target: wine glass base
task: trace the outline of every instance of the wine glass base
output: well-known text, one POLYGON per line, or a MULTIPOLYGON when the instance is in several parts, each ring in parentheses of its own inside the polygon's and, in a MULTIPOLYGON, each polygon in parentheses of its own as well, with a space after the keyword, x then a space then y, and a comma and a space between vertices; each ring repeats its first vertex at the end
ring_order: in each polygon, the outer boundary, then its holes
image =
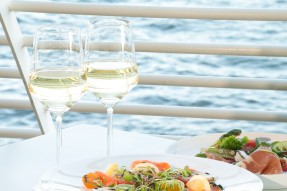
POLYGON ((33 191, 85 191, 88 190, 84 188, 80 185, 82 185, 81 180, 81 176, 62 172, 57 170, 54 168, 43 174, 38 183, 38 184, 33 187, 33 191))
POLYGON ((96 170, 104 170, 112 161, 112 157, 106 158, 108 157, 105 157, 101 158, 92 158, 79 161, 75 162, 76 163, 66 164, 61 166, 60 170, 56 168, 51 169, 42 175, 37 185, 36 184, 33 188, 34 191, 88 191, 91 189, 86 189, 83 184, 82 181, 82 176, 87 173, 96 170))
POLYGON ((52 188, 50 185, 46 185, 42 184, 41 185, 37 185, 33 187, 33 191, 87 191, 87 189, 83 188, 76 188, 66 185, 58 184, 54 184, 52 188))

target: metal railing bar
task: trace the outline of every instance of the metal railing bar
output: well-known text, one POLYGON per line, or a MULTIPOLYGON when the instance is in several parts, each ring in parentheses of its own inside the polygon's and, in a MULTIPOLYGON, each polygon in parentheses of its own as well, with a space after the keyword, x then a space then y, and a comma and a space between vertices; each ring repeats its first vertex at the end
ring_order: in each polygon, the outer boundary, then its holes
POLYGON ((225 44, 219 44, 197 43, 187 43, 165 42, 135 42, 136 51, 143 52, 171 53, 195 54, 221 55, 249 56, 264 56, 283 57, 287 57, 287 46, 263 45, 247 45, 225 44))
POLYGON ((0 128, 0 138, 19 138, 26 139, 36 137, 41 135, 41 131, 39 129, 23 128, 0 128))
POLYGON ((26 110, 32 110, 31 103, 30 104, 29 100, 25 99, 0 99, 0 108, 9 109, 26 110))
MULTIPOLYGON (((149 42, 135 41, 135 47, 137 52, 141 52, 164 53, 172 53, 195 54, 203 54, 224 55, 247 56, 264 56, 283 57, 287 57, 287 46, 263 45, 246 45, 224 44, 219 44, 197 43, 189 43, 167 42, 149 42)), ((24 36, 23 41, 23 46, 32 47, 33 36, 24 36)), ((0 44, 7 45, 7 41, 5 40, 5 36, 0 36, 0 44)))
POLYGON ((5 35, 0 35, 0 45, 9 45, 8 41, 5 35))
POLYGON ((155 85, 178 86, 198 87, 219 88, 227 88, 242 89, 265 90, 287 90, 287 80, 279 79, 271 79, 251 78, 229 77, 221 77, 199 76, 194 76, 164 75, 141 75, 139 79, 140 84, 151 85, 155 85))
MULTIPOLYGON (((265 90, 287 90, 287 79, 275 79, 253 78, 229 77, 218 77, 204 76, 170 75, 139 75, 139 84, 148 85, 152 85, 175 86, 197 87, 216 88, 225 88, 242 89, 265 90)), ((14 69, 4 68, 0 68, 0 78, 20 78, 18 71, 14 69)))
MULTIPOLYGON (((287 112, 273 111, 258 111, 254 110, 232 109, 204 108, 200 107, 193 107, 173 106, 151 105, 139 105, 123 104, 119 104, 115 109, 115 113, 121 114, 138 115, 158 116, 175 117, 199 118, 214 119, 240 120, 257 121, 280 122, 287 122, 287 112)), ((103 105, 99 103, 89 102, 81 102, 72 107, 71 111, 74 112, 97 113, 106 113, 106 110, 103 105)), ((20 99, 0 99, 0 108, 19 109, 23 109, 28 110, 32 108, 28 100, 20 99)))
POLYGON ((125 5, 111 5, 103 4, 81 3, 46 2, 28 1, 11 0, 9 6, 10 11, 31 12, 49 13, 64 14, 94 15, 109 16, 117 16, 136 17, 159 18, 193 19, 200 19, 223 20, 248 20, 271 21, 287 21, 287 13, 286 9, 249 9, 227 8, 210 8, 188 7, 171 7, 149 6, 125 5))
POLYGON ((20 79, 21 77, 19 71, 16 69, 7 68, 1 67, 0 70, 0 78, 5 78, 20 79))
MULTIPOLYGON (((133 105, 121 104, 114 108, 116 109, 113 111, 120 114, 139 115, 159 116, 174 117, 202 118, 213 119, 243 120, 260 121, 287 122, 287 112, 263 111, 232 109, 205 108, 197 107, 168 106, 156 105, 133 105)), ((80 112, 96 112, 107 113, 104 107, 100 104, 89 102, 81 103, 74 106, 71 111, 80 112)))

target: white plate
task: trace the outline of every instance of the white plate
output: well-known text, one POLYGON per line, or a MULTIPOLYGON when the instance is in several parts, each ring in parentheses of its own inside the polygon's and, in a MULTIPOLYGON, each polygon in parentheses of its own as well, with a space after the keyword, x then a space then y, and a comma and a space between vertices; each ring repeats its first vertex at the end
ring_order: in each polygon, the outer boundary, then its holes
MULTIPOLYGON (((222 134, 223 133, 218 133, 214 134, 210 134, 202 135, 184 139, 175 143, 168 148, 167 153, 172 154, 176 154, 192 156, 193 156, 201 151, 199 149, 208 147, 214 143, 222 134)), ((285 172, 284 174, 272 175, 258 175, 261 179, 262 180, 264 185, 264 189, 286 189, 287 187, 287 175, 285 172)), ((271 139, 271 140, 275 140, 282 141, 287 140, 287 134, 264 133, 257 132, 250 132, 246 133, 242 133, 241 136, 248 136, 248 137, 253 139, 259 137, 267 137, 271 139)))
POLYGON ((156 161, 162 161, 170 163, 173 166, 180 167, 182 168, 187 165, 191 168, 204 172, 208 172, 212 175, 216 177, 216 183, 220 184, 224 187, 224 191, 262 191, 263 187, 262 181, 255 175, 239 167, 213 160, 194 157, 187 156, 173 155, 134 155, 130 156, 120 156, 114 157, 110 160, 106 159, 93 159, 79 162, 79 163, 66 166, 69 170, 66 175, 69 174, 69 178, 66 178, 67 182, 61 182, 62 186, 72 185, 73 190, 87 190, 82 187, 81 180, 81 176, 88 172, 92 172, 96 170, 104 171, 105 167, 112 162, 118 163, 121 166, 129 166, 132 161, 144 159, 156 161), (73 177, 74 183, 72 180, 73 177), (74 188, 78 187, 78 189, 74 188))

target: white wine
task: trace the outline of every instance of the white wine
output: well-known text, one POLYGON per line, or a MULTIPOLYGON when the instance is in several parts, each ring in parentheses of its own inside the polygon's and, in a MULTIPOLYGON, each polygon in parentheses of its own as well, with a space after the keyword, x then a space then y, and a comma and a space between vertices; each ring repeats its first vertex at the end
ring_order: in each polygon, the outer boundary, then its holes
POLYGON ((112 105, 116 103, 126 95, 131 89, 135 87, 138 82, 138 72, 137 65, 132 62, 118 62, 120 61, 110 62, 112 61, 106 62, 103 61, 99 62, 92 62, 86 63, 88 83, 90 91, 97 96, 100 101, 106 105, 112 105))
POLYGON ((30 79, 29 90, 34 96, 38 98, 41 103, 50 111, 54 114, 61 114, 69 110, 69 109, 75 102, 79 100, 87 89, 87 80, 86 76, 85 71, 81 71, 77 68, 67 67, 69 68, 44 68, 37 70, 32 71, 30 74, 30 79))

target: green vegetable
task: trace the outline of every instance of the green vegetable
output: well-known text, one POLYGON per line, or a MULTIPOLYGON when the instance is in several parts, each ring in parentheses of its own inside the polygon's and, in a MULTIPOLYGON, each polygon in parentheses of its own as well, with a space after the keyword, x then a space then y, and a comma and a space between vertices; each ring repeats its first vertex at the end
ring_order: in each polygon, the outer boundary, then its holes
POLYGON ((244 137, 240 139, 240 140, 242 144, 243 147, 247 142, 248 144, 249 138, 246 136, 244 136, 244 137))
POLYGON ((226 137, 233 136, 231 135, 236 136, 238 136, 243 132, 239 129, 234 129, 230 131, 225 134, 224 134, 218 139, 220 140, 226 137))
POLYGON ((275 143, 272 147, 272 151, 279 155, 280 156, 285 156, 283 155, 287 156, 287 141, 282 141, 275 143))
POLYGON ((125 184, 121 184, 116 186, 115 187, 115 191, 135 191, 135 186, 133 185, 125 184))
POLYGON ((228 137, 224 137, 223 139, 219 140, 217 144, 219 148, 233 150, 238 150, 242 149, 244 145, 248 142, 248 137, 244 136, 246 137, 244 137, 240 139, 235 137, 237 136, 234 135, 232 135, 228 137))
POLYGON ((196 157, 207 158, 207 155, 203 153, 199 153, 195 155, 196 157))
POLYGON ((271 143, 271 146, 273 146, 281 141, 275 141, 271 143))
POLYGON ((183 182, 179 180, 175 179, 173 180, 162 180, 155 182, 155 191, 167 191, 174 190, 183 191, 185 190, 185 186, 183 182))
POLYGON ((258 138, 255 139, 256 145, 257 148, 261 146, 270 147, 271 145, 271 144, 265 141, 262 141, 258 138))
POLYGON ((126 171, 123 173, 123 179, 126 181, 131 181, 135 178, 134 177, 130 172, 126 171))
POLYGON ((191 176, 191 171, 188 166, 185 166, 183 170, 182 169, 181 173, 183 177, 187 177, 191 176))

